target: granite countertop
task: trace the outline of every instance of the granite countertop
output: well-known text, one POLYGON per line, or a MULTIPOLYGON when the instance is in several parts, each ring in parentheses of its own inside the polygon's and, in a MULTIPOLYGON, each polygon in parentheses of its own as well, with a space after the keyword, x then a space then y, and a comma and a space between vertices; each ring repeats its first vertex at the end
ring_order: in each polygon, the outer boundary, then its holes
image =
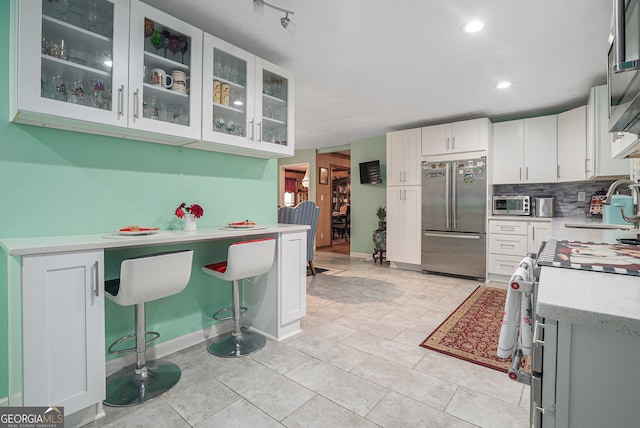
MULTIPOLYGON (((636 276, 551 267, 542 267, 538 289, 537 312, 541 315, 555 320, 586 325, 640 335, 640 277, 636 276)), ((601 220, 576 217, 555 217, 551 223, 548 239, 595 242, 616 243, 616 238, 635 238, 638 230, 619 230, 576 228, 566 228, 565 224, 601 224, 601 220)))

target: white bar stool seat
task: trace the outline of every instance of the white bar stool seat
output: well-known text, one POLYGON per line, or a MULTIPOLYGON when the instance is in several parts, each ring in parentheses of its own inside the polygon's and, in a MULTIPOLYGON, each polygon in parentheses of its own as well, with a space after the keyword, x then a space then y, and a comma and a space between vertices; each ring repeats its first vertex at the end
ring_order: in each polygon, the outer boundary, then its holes
POLYGON ((193 250, 181 250, 147 255, 124 260, 121 264, 120 278, 105 282, 106 297, 122 306, 136 305, 135 318, 136 329, 135 333, 119 339, 108 348, 112 355, 136 351, 136 364, 129 365, 106 378, 106 398, 103 403, 112 406, 135 406, 158 397, 170 390, 178 381, 182 373, 176 364, 151 362, 147 365, 146 356, 146 346, 159 337, 159 333, 146 331, 145 302, 155 300, 181 292, 187 285, 191 275, 193 254, 193 250), (136 337, 136 347, 117 350, 112 349, 125 340, 136 337), (153 336, 149 341, 145 340, 148 334, 153 336))
POLYGON ((234 319, 234 330, 230 333, 226 333, 214 338, 207 348, 211 354, 222 357, 239 357, 251 354, 261 349, 266 343, 265 337, 242 327, 240 315, 248 309, 240 306, 239 287, 239 281, 263 274, 270 270, 275 256, 275 238, 265 238, 233 243, 229 246, 227 260, 207 265, 202 268, 203 272, 226 281, 232 281, 233 287, 233 307, 224 308, 216 312, 213 317, 217 320, 234 319), (231 315, 223 317, 219 314, 231 311, 231 315))

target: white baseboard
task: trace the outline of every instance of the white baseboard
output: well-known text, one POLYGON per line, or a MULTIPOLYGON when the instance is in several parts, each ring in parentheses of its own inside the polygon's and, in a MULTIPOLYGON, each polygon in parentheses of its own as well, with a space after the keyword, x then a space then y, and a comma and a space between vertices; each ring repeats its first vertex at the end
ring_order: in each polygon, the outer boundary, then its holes
POLYGON ((8 407, 9 402, 8 397, 4 397, 0 398, 0 407, 8 407))

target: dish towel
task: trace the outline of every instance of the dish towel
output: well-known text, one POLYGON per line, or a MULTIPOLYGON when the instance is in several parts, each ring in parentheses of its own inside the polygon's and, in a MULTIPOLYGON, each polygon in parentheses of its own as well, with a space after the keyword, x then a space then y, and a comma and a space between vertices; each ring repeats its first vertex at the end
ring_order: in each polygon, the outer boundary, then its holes
POLYGON ((524 353, 530 352, 531 348, 531 300, 530 293, 522 293, 512 288, 511 284, 522 280, 529 281, 529 274, 533 267, 533 259, 526 257, 520 261, 519 266, 511 277, 509 283, 501 325, 497 353, 498 357, 505 358, 512 356, 517 347, 522 347, 524 353), (522 333, 518 334, 518 330, 525 330, 526 337, 522 338, 522 333), (526 341, 528 337, 528 346, 526 341))

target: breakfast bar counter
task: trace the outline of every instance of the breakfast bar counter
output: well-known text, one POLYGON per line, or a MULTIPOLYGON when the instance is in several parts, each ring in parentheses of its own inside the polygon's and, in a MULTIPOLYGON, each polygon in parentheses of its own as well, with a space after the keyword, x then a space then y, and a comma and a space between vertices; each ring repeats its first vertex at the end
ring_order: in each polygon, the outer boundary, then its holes
MULTIPOLYGON (((0 244, 6 253, 4 274, 8 279, 9 363, 9 406, 64 406, 65 423, 71 426, 87 424, 103 416, 102 401, 105 396, 105 376, 127 357, 106 362, 105 339, 105 258, 114 272, 121 262, 111 260, 114 251, 121 254, 145 252, 152 253, 161 247, 193 245, 201 253, 200 260, 206 260, 214 253, 222 253, 230 242, 265 237, 276 238, 276 253, 272 267, 268 272, 253 279, 251 286, 244 287, 242 306, 249 307, 244 319, 245 326, 273 340, 280 340, 300 332, 300 319, 306 315, 306 273, 307 225, 273 224, 245 228, 217 227, 191 231, 163 230, 153 234, 131 236, 118 233, 0 239, 0 244)), ((201 303, 189 298, 189 315, 200 321, 173 338, 154 346, 155 358, 170 354, 231 330, 229 323, 217 323, 202 308, 201 303)), ((187 296, 194 296, 193 291, 209 287, 209 277, 205 282, 195 255, 190 284, 195 287, 187 296)))

